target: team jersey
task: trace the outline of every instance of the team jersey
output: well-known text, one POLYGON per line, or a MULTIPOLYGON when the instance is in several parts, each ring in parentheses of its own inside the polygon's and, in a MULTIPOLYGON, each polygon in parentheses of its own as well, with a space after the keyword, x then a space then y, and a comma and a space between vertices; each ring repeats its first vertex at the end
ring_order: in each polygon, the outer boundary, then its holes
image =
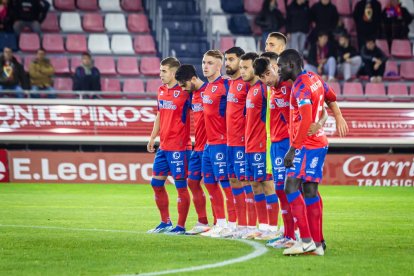
POLYGON ((289 130, 288 126, 289 122, 289 104, 292 85, 290 81, 285 81, 287 82, 282 82, 275 87, 271 87, 271 93, 269 98, 270 120, 270 134, 271 142, 277 142, 289 137, 289 130))
POLYGON ((226 107, 227 95, 229 88, 229 80, 224 79, 220 76, 215 80, 211 83, 208 84, 204 92, 203 101, 204 115, 207 139, 207 143, 210 145, 223 144, 227 144, 226 125, 226 107))
POLYGON ((182 151, 187 149, 189 140, 190 122, 189 118, 190 98, 190 94, 182 90, 180 86, 176 85, 169 89, 165 84, 158 89, 158 109, 160 116, 160 149, 168 151, 182 151))
POLYGON ((311 122, 318 122, 322 112, 325 100, 331 102, 336 101, 336 96, 333 90, 316 74, 312 72, 303 71, 298 77, 294 83, 290 99, 290 135, 291 145, 296 148, 301 148, 304 146, 309 149, 323 148, 328 145, 328 141, 322 127, 318 132, 311 136, 307 136, 307 132, 309 127, 300 129, 301 122, 305 120, 302 116, 300 110, 303 107, 307 105, 311 105, 311 118, 305 118, 311 122))
POLYGON ((192 92, 192 98, 191 107, 193 114, 194 125, 195 133, 195 140, 194 151, 201 151, 203 150, 207 140, 205 124, 203 109, 203 96, 207 83, 205 83, 197 90, 192 92))
POLYGON ((227 144, 230 146, 245 146, 245 118, 246 110, 245 106, 247 94, 249 88, 249 84, 243 81, 241 77, 240 78, 230 81, 229 91, 227 97, 226 121, 227 127, 227 144))
POLYGON ((250 88, 247 95, 246 104, 246 128, 245 132, 246 138, 246 153, 255 153, 266 152, 266 117, 267 99, 266 86, 259 80, 252 86, 250 88))

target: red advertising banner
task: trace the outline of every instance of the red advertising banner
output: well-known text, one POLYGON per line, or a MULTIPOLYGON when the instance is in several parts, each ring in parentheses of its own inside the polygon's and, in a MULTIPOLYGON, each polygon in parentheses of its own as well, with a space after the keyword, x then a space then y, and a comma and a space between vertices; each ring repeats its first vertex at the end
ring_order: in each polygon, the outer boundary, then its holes
POLYGON ((8 158, 7 151, 2 149, 0 149, 0 182, 9 182, 9 175, 8 158))
MULTIPOLYGON (((149 183, 152 175, 153 154, 145 153, 95 153, 61 152, 15 151, 9 151, 9 163, 10 181, 18 183, 127 183, 136 184, 149 183)), ((375 155, 371 154, 328 154, 324 167, 324 175, 323 184, 336 185, 381 186, 394 186, 413 187, 414 181, 414 155, 404 154, 375 155)))

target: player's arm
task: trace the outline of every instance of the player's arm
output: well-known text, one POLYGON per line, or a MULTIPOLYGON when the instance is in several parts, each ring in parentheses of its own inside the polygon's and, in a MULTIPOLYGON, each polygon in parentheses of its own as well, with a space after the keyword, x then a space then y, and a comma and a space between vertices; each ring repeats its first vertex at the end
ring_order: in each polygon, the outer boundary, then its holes
POLYGON ((326 122, 328 118, 328 114, 327 110, 323 107, 321 117, 318 122, 314 123, 312 123, 308 131, 308 136, 314 135, 317 131, 323 127, 326 122))
POLYGON ((332 101, 334 102, 328 102, 327 104, 330 109, 332 112, 336 122, 336 129, 340 137, 345 137, 347 134, 349 130, 348 126, 346 121, 342 115, 341 111, 336 101, 332 101))
POLYGON ((155 152, 155 146, 154 148, 155 142, 155 138, 157 137, 160 130, 160 114, 158 111, 154 122, 153 129, 151 134, 150 139, 147 145, 147 151, 151 153, 155 152))

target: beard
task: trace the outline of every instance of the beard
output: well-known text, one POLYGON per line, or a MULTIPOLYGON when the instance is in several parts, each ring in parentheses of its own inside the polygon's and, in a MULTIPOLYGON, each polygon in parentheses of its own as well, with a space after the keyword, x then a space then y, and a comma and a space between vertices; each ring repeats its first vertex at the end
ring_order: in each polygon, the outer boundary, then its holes
POLYGON ((230 68, 226 68, 226 74, 229 75, 233 75, 238 72, 236 71, 238 70, 235 70, 229 67, 230 68))

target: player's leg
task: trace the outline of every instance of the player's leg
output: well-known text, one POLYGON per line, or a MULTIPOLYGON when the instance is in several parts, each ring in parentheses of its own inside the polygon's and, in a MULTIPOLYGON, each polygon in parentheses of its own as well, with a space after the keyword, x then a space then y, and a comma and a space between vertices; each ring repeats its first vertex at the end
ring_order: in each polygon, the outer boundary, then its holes
POLYGON ((255 230, 257 226, 257 214, 255 204, 253 189, 251 183, 248 181, 243 181, 243 186, 246 196, 246 205, 247 215, 248 223, 247 221, 248 229, 251 230, 255 230))

